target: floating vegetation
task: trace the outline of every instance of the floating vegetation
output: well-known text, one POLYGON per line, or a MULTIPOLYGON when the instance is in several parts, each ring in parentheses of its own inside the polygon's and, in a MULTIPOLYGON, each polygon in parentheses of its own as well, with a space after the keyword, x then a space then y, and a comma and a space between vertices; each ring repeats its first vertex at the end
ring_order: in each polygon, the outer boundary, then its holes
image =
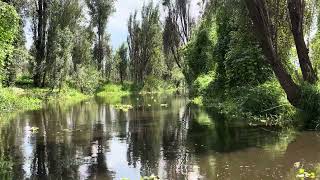
POLYGON ((30 130, 32 133, 33 134, 34 134, 38 133, 39 129, 38 127, 31 127, 30 130))
POLYGON ((115 109, 122 110, 126 112, 131 109, 133 109, 133 106, 131 105, 117 104, 113 107, 115 107, 115 109))
POLYGON ((159 177, 154 175, 153 173, 151 176, 147 176, 141 177, 141 180, 160 180, 160 178, 159 177))
POLYGON ((65 128, 67 129, 63 129, 62 131, 68 133, 72 132, 72 130, 65 128))
POLYGON ((5 160, 4 160, 2 156, 0 159, 0 179, 12 179, 10 178, 11 176, 13 164, 11 161, 5 160))
POLYGON ((159 105, 162 107, 166 107, 167 109, 168 105, 169 104, 163 104, 159 105))
POLYGON ((294 167, 297 169, 296 178, 298 178, 302 180, 309 179, 315 179, 316 177, 316 173, 311 171, 306 171, 308 170, 304 169, 300 162, 296 162, 295 164, 294 162, 294 167))

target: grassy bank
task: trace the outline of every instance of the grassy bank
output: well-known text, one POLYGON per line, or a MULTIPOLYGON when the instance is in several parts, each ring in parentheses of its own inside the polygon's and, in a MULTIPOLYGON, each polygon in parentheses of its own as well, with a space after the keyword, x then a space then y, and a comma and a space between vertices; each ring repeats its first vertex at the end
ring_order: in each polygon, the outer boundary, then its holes
POLYGON ((132 94, 154 94, 169 93, 173 93, 180 89, 176 88, 175 88, 171 85, 161 84, 160 86, 159 84, 155 85, 146 84, 142 86, 143 85, 138 85, 130 82, 126 82, 122 84, 118 83, 108 83, 104 84, 101 88, 99 88, 97 92, 97 96, 102 97, 109 97, 111 98, 116 96, 119 97, 126 96, 132 94))
POLYGON ((229 89, 225 88, 222 92, 217 82, 213 82, 209 83, 206 81, 202 83, 197 82, 198 84, 194 86, 192 101, 192 103, 205 107, 210 111, 215 111, 224 115, 228 120, 243 120, 253 125, 270 125, 285 126, 294 124, 296 122, 298 114, 298 110, 292 106, 290 104, 286 98, 285 94, 278 82, 275 80, 271 80, 256 86, 245 86, 229 89))
POLYGON ((0 113, 4 118, 5 114, 9 114, 15 112, 20 112, 22 111, 38 109, 42 107, 43 103, 49 102, 52 103, 58 102, 71 103, 76 103, 81 101, 90 97, 91 96, 85 95, 74 89, 69 88, 65 88, 61 90, 51 90, 48 88, 0 88, 0 113))

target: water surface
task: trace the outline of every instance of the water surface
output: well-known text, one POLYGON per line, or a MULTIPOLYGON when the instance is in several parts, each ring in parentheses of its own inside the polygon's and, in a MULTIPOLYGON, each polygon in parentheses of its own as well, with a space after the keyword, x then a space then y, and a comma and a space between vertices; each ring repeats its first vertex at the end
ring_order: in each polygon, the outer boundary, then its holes
POLYGON ((317 169, 320 158, 320 135, 314 132, 296 132, 292 130, 280 130, 276 128, 252 127, 239 123, 231 122, 216 114, 188 105, 188 100, 184 96, 162 95, 148 95, 122 98, 116 98, 94 99, 71 106, 59 104, 49 105, 41 110, 33 111, 20 114, 1 129, 1 145, 4 156, 11 159, 14 163, 12 179, 97 179, 102 180, 128 178, 132 180, 139 180, 141 176, 156 174, 162 179, 216 179, 229 180, 268 179, 295 179, 296 171, 292 165, 296 162, 301 162, 305 169, 317 169), (128 111, 118 110, 114 105, 119 103, 130 104, 135 108, 128 111))

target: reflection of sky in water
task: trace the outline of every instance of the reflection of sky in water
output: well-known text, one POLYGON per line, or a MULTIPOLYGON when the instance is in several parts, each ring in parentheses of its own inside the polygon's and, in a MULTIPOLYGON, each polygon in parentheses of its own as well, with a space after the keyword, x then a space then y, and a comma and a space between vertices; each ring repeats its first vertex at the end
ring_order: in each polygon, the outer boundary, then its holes
POLYGON ((137 163, 136 167, 130 166, 128 166, 127 155, 126 157, 128 147, 126 143, 122 142, 115 138, 109 142, 110 144, 109 146, 110 150, 106 155, 106 157, 108 165, 107 165, 110 169, 111 171, 118 172, 122 172, 120 173, 116 173, 115 178, 116 179, 118 179, 130 177, 130 179, 140 179, 140 167, 141 169, 140 163, 137 163))
POLYGON ((58 105, 47 109, 22 114, 17 121, 11 121, 6 134, 1 137, 8 138, 5 142, 16 149, 12 152, 14 159, 19 165, 15 166, 14 173, 16 179, 37 178, 37 167, 45 167, 46 173, 40 178, 61 178, 67 176, 71 179, 115 179, 128 178, 132 180, 140 179, 140 175, 150 175, 154 173, 162 179, 252 179, 276 179, 280 177, 292 177, 292 164, 303 159, 305 164, 314 164, 320 161, 320 138, 310 133, 304 133, 298 136, 292 131, 283 131, 279 133, 274 129, 266 129, 258 127, 239 126, 223 120, 223 117, 186 104, 186 99, 179 97, 173 97, 168 96, 157 100, 158 104, 149 97, 140 97, 136 103, 136 97, 122 100, 128 104, 132 104, 135 108, 126 112, 114 109, 103 101, 95 100, 68 108, 62 108, 58 105), (31 127, 40 127, 39 132, 34 134, 30 131, 31 127), (153 106, 138 106, 133 103, 150 104, 153 106), (161 107, 160 103, 168 103, 168 108, 161 107), (103 154, 97 155, 100 146, 103 154), (92 161, 91 155, 96 156, 96 161, 92 161))
POLYGON ((23 169, 25 173, 25 177, 28 178, 30 178, 32 174, 31 173, 31 167, 33 156, 33 146, 31 141, 32 139, 32 134, 30 130, 32 128, 28 125, 26 125, 24 129, 24 136, 22 142, 23 142, 22 147, 21 146, 23 153, 22 151, 24 158, 23 156, 24 161, 23 165, 23 169))

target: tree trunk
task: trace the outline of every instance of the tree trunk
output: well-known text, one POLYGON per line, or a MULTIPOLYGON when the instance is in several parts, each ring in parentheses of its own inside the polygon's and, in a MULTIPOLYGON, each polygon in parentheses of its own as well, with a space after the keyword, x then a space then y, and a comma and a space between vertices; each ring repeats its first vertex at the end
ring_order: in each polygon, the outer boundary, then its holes
POLYGON ((315 72, 312 66, 312 64, 308 55, 309 51, 304 40, 303 23, 305 3, 304 0, 288 0, 288 6, 291 22, 291 30, 293 34, 296 47, 300 65, 304 80, 309 82, 313 84, 317 81, 317 77, 315 72))
POLYGON ((253 24, 256 29, 256 33, 261 42, 261 46, 269 64, 270 64, 276 76, 285 92, 290 103, 294 106, 298 106, 300 101, 301 96, 299 87, 295 84, 290 75, 285 69, 273 45, 272 36, 270 30, 270 18, 264 0, 245 0, 247 7, 249 11, 249 14, 253 22, 253 24))
POLYGON ((38 5, 39 9, 37 10, 38 14, 37 34, 35 45, 36 47, 36 62, 35 73, 33 78, 34 82, 34 84, 36 87, 40 87, 42 83, 41 84, 42 78, 42 70, 43 70, 42 66, 45 59, 45 48, 46 42, 45 44, 46 38, 46 34, 47 14, 47 2, 44 0, 38 0, 38 5))

